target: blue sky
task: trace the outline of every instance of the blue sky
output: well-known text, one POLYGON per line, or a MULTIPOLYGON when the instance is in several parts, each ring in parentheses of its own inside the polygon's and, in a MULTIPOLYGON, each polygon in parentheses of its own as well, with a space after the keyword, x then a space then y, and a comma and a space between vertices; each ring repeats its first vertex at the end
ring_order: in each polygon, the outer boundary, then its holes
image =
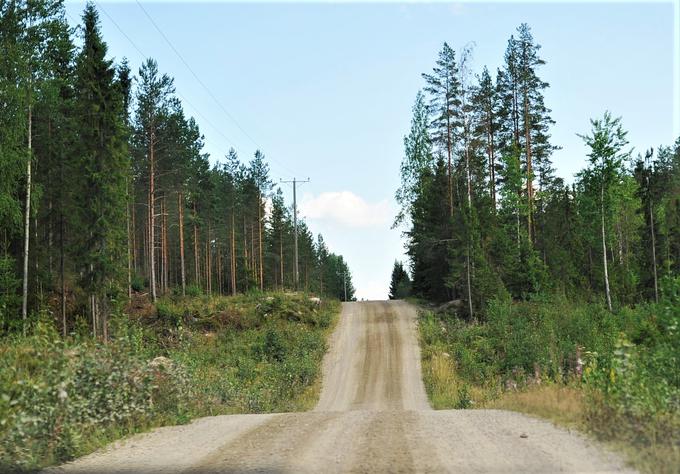
MULTIPOLYGON (((444 40, 457 50, 474 42, 473 70, 478 73, 485 64, 493 71, 501 65, 507 40, 521 22, 528 22, 547 62, 539 75, 552 86, 544 93, 556 124, 552 129, 552 142, 562 147, 552 158, 559 175, 569 179, 585 164, 585 150, 576 133, 588 132, 589 120, 607 110, 622 117, 632 145, 638 151, 672 142, 680 133, 674 97, 674 73, 679 9, 676 3, 440 3, 427 4, 297 3, 143 3, 144 7, 211 94, 201 86, 135 2, 100 2, 102 26, 111 57, 127 57, 136 72, 145 54, 156 58, 162 71, 174 77, 188 114, 194 115, 206 137, 206 151, 218 162, 232 145, 243 159, 250 159, 256 148, 261 148, 270 163, 272 179, 311 178, 311 182, 298 188, 301 213, 314 233, 321 232, 332 250, 345 256, 352 270, 358 298, 385 299, 394 258, 404 258, 400 231, 390 229, 396 207, 393 196, 398 184, 404 134, 408 131, 412 102, 423 83, 420 73, 429 71, 444 40)), ((67 7, 70 21, 79 20, 83 2, 68 2, 67 7)), ((288 185, 282 185, 290 203, 292 192, 288 185)))

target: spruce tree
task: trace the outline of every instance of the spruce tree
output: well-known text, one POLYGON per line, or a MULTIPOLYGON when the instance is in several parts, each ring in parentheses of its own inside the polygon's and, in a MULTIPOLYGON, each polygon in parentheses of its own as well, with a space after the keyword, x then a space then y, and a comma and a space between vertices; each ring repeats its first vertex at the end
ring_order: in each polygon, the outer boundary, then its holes
POLYGON ((126 244, 125 229, 126 179, 128 174, 127 135, 123 119, 124 99, 115 80, 115 69, 110 60, 106 59, 107 47, 101 36, 98 15, 93 4, 88 3, 83 14, 84 30, 83 48, 77 58, 75 96, 80 146, 80 192, 89 198, 80 206, 79 226, 88 231, 82 232, 80 243, 80 257, 83 286, 90 297, 89 305, 94 334, 107 338, 107 315, 120 287, 126 244))
POLYGON ((402 262, 398 261, 395 261, 392 272, 388 298, 391 300, 402 299, 410 295, 410 289, 411 283, 410 278, 403 266, 402 262))

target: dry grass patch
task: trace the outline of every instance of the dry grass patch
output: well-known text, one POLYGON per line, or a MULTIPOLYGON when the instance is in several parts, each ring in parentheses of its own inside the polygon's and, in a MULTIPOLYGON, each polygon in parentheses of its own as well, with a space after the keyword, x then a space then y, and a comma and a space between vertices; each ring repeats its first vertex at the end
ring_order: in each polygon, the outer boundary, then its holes
POLYGON ((504 409, 538 416, 552 421, 557 424, 573 428, 584 428, 584 414, 586 407, 585 398, 582 389, 554 384, 547 385, 537 386, 524 391, 505 392, 497 399, 491 400, 484 404, 484 408, 504 409))

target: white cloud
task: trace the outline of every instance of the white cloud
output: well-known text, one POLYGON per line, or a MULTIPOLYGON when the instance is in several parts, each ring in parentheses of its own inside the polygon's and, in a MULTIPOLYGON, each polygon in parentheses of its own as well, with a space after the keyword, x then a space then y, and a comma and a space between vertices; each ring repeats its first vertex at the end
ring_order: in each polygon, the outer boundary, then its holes
POLYGON ((300 205, 301 214, 307 218, 332 221, 341 225, 354 228, 383 227, 389 225, 393 216, 393 211, 387 199, 374 203, 368 202, 361 197, 349 191, 342 191, 338 192, 325 192, 315 196, 309 194, 305 195, 300 205))

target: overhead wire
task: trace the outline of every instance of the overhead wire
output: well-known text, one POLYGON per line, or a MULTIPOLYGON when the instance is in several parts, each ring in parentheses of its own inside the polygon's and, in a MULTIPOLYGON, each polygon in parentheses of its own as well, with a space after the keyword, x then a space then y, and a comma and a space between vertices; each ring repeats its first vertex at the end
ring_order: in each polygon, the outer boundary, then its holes
MULTIPOLYGON (((241 157, 243 155, 232 139, 231 139, 217 126, 201 112, 201 110, 197 107, 182 94, 175 89, 175 94, 194 111, 194 113, 200 117, 204 123, 208 125, 227 142, 227 144, 237 152, 241 157)), ((136 43, 122 28, 108 12, 99 2, 95 1, 96 5, 121 34, 133 47, 144 60, 151 56, 146 55, 136 43)), ((225 156, 229 153, 212 140, 207 140, 204 135, 204 142, 210 142, 212 147, 225 156)), ((283 167, 279 162, 277 165, 283 167)), ((287 169, 288 173, 292 170, 287 169)), ((181 58, 187 67, 185 61, 181 58)), ((267 161, 273 161, 268 158, 267 161)))
MULTIPOLYGON (((206 92, 212 100, 243 134, 258 149, 262 150, 262 148, 255 140, 239 123, 236 119, 223 105, 210 89, 195 72, 153 18, 139 0, 135 0, 137 4, 153 26, 168 45, 184 65, 198 83, 206 92)), ((295 175, 295 171, 289 168, 285 165, 269 157, 268 160, 276 163, 281 167, 295 175)))

